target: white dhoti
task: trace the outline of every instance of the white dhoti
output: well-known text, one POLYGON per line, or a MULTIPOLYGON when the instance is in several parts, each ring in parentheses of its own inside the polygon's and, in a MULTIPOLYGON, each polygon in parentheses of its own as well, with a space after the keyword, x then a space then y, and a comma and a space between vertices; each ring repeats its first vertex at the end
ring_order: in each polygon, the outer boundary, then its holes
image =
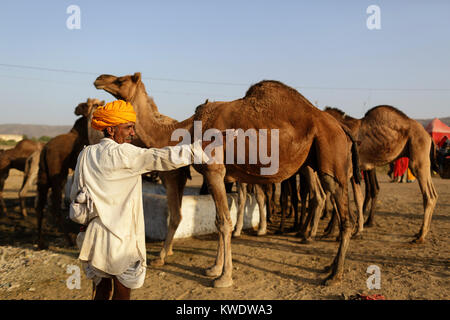
MULTIPOLYGON (((120 274, 115 276, 121 284, 130 289, 135 289, 139 288, 143 285, 145 278, 146 272, 146 268, 141 261, 137 261, 129 266, 124 272, 120 274)), ((103 278, 112 278, 113 276, 102 271, 98 269, 93 266, 88 262, 82 261, 82 265, 87 278, 94 281, 95 285, 97 286, 103 278)), ((77 237, 76 242, 77 242, 77 246, 81 249, 85 234, 85 232, 80 232, 77 237)))
MULTIPOLYGON (((141 261, 137 261, 134 265, 130 266, 126 271, 119 275, 114 275, 121 284, 130 289, 136 289, 142 287, 145 279, 146 272, 146 268, 142 266, 141 261)), ((102 278, 112 278, 113 276, 105 273, 102 271, 85 262, 82 262, 83 267, 87 278, 93 280, 96 286, 99 284, 102 278)))

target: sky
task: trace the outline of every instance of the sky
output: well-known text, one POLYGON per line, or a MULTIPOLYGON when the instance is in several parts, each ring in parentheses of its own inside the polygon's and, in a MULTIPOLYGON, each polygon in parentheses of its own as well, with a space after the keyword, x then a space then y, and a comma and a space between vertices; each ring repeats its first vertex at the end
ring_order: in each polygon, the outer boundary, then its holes
POLYGON ((76 119, 73 111, 78 104, 91 97, 113 102, 113 97, 104 91, 95 89, 93 83, 97 76, 105 73, 119 76, 141 72, 147 91, 154 99, 160 112, 178 120, 190 117, 197 106, 205 101, 230 101, 243 97, 249 86, 264 79, 277 80, 295 88, 320 109, 329 106, 337 107, 354 117, 361 118, 370 107, 382 104, 393 105, 411 117, 418 119, 450 116, 450 0, 417 1, 413 0, 275 1, 194 1, 86 1, 82 0, 36 1, 1 1, 0 8, 0 66, 1 124, 12 123, 57 125, 72 125, 76 119), (75 21, 67 8, 76 4, 80 10, 80 29, 68 29, 66 20, 75 21), (375 16, 366 10, 371 4, 379 7, 380 28, 370 30, 366 22, 375 16))

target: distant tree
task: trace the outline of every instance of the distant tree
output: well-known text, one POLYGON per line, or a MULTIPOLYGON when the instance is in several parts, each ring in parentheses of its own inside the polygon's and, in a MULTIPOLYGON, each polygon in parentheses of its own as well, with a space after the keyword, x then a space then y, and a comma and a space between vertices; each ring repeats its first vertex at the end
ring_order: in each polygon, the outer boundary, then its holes
POLYGON ((47 143, 48 141, 52 139, 52 137, 46 136, 41 136, 38 140, 38 141, 47 143))
POLYGON ((17 141, 13 140, 6 140, 0 139, 0 145, 13 146, 15 146, 17 143, 17 141))

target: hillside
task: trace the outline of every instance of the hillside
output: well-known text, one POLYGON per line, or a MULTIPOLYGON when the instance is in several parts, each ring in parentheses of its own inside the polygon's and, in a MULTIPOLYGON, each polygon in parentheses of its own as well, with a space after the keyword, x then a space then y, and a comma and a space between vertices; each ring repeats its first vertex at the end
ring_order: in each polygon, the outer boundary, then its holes
MULTIPOLYGON (((19 124, 0 124, 0 134, 16 134, 25 135, 29 138, 39 138, 43 136, 53 137, 60 134, 67 133, 72 127, 72 125, 41 125, 19 124)), ((434 119, 415 119, 420 123, 425 126, 434 119)), ((448 117, 440 118, 441 121, 450 126, 450 116, 448 117)))
POLYGON ((19 124, 0 124, 0 134, 14 134, 25 135, 29 138, 39 138, 43 136, 53 137, 61 134, 69 132, 73 125, 41 125, 19 124))

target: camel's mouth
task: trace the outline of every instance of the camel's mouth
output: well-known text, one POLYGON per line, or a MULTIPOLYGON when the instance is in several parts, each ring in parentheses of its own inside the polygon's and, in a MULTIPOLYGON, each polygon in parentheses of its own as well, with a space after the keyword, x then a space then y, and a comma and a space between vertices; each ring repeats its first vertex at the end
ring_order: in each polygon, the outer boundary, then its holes
POLYGON ((106 86, 112 83, 116 80, 116 77, 111 75, 104 74, 97 77, 97 79, 93 82, 94 86, 98 89, 107 89, 106 86))
POLYGON ((120 97, 119 91, 115 84, 114 84, 117 79, 117 77, 110 75, 101 75, 93 83, 96 88, 96 89, 100 89, 105 91, 109 93, 117 99, 122 99, 121 95, 120 97))

